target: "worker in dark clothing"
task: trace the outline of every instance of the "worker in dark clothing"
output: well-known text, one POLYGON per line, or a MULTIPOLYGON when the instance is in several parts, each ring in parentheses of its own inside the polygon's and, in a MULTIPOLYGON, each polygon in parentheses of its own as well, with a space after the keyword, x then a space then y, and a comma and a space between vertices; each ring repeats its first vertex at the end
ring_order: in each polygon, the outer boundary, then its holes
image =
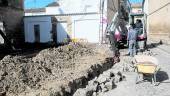
POLYGON ((135 25, 136 28, 142 28, 143 26, 142 21, 139 19, 137 19, 135 25))
POLYGON ((136 44, 137 40, 137 32, 135 28, 135 24, 131 24, 131 26, 128 33, 127 39, 129 43, 129 49, 131 58, 132 57, 135 55, 136 55, 136 46, 137 42, 136 44))

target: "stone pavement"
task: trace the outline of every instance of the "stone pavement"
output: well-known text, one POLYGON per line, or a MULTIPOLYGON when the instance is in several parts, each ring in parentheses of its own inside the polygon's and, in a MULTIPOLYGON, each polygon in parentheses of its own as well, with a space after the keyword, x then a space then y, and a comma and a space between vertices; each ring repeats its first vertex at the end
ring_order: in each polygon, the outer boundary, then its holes
POLYGON ((148 81, 139 83, 140 84, 135 84, 135 76, 136 76, 135 72, 127 72, 123 73, 126 77, 126 81, 124 81, 120 83, 118 83, 117 88, 114 89, 110 91, 104 93, 100 96, 170 96, 170 90, 169 92, 170 84, 170 51, 170 46, 168 45, 164 45, 164 44, 162 45, 158 45, 154 47, 149 49, 151 51, 155 54, 154 56, 158 59, 159 63, 159 65, 161 68, 161 69, 157 74, 157 86, 155 86, 149 82, 148 81))

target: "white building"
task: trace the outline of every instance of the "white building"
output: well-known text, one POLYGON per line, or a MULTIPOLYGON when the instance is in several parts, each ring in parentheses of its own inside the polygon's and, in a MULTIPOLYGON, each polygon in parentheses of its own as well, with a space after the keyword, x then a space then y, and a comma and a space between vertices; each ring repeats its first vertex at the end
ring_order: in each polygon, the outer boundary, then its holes
POLYGON ((33 43, 35 42, 40 43, 38 42, 44 43, 52 41, 51 39, 51 35, 50 34, 52 26, 51 22, 51 18, 48 16, 28 16, 30 17, 25 17, 24 20, 25 24, 24 25, 25 29, 24 27, 25 33, 25 42, 33 43))
MULTIPOLYGON (((50 4, 46 7, 40 10, 32 11, 26 11, 24 19, 25 33, 25 42, 32 43, 37 42, 41 43, 45 43, 55 41, 58 43, 62 43, 65 39, 70 38, 84 39, 92 43, 98 43, 101 41, 102 35, 105 29, 107 23, 106 16, 107 18, 106 12, 104 12, 102 16, 101 15, 101 1, 107 1, 108 0, 60 0, 58 3, 54 2, 50 4), (101 27, 102 25, 102 29, 101 31, 101 27)), ((106 2, 102 3, 105 5, 108 3, 106 2)), ((107 7, 106 6, 104 11, 105 11, 107 7)))

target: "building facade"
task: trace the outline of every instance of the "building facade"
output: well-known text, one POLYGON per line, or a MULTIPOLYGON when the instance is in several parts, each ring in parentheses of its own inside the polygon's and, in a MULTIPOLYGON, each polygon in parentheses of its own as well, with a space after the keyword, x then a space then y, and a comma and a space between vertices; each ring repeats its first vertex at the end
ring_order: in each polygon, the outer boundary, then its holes
POLYGON ((5 33, 8 39, 14 43, 14 44, 19 45, 17 44, 22 43, 24 38, 23 35, 24 34, 22 28, 23 30, 23 14, 24 16, 23 7, 23 0, 0 0, 0 20, 3 22, 3 26, 5 27, 5 33))
POLYGON ((164 42, 165 43, 169 43, 170 45, 170 21, 169 23, 170 19, 170 1, 168 0, 144 0, 143 4, 144 6, 144 11, 146 15, 147 19, 147 29, 150 40, 151 39, 155 41, 160 41, 160 40, 164 42))
MULTIPOLYGON (((40 43, 51 42, 62 43, 66 39, 80 39, 93 43, 101 43, 104 41, 106 29, 107 25, 110 24, 116 12, 121 11, 127 11, 123 8, 126 1, 127 0, 75 0, 62 0, 60 1, 51 3, 44 8, 32 10, 33 9, 27 10, 25 10, 24 24, 25 26, 25 42, 33 43, 36 42, 36 37, 38 36, 35 36, 36 32, 34 25, 40 24, 39 30, 40 30, 39 34, 40 34, 39 38, 40 43), (43 28, 44 24, 50 24, 50 26, 45 26, 49 28, 48 32, 47 30, 43 32, 43 28), (43 20, 40 18, 49 18, 43 20), (47 19, 48 21, 49 19, 48 23, 45 23, 47 19), (42 34, 50 34, 48 35, 40 35, 42 34), (43 37, 46 36, 48 37, 43 37)), ((124 18, 126 14, 121 14, 122 18, 124 18)), ((124 13, 126 12, 121 12, 124 13)))
MULTIPOLYGON (((32 43, 36 42, 36 35, 35 37, 36 31, 34 27, 37 25, 38 26, 40 31, 39 34, 39 43, 43 43, 52 42, 60 43, 64 42, 65 39, 80 39, 85 40, 92 43, 99 43, 101 40, 102 36, 101 36, 104 31, 107 24, 107 11, 105 8, 105 13, 103 12, 101 17, 101 10, 103 10, 101 7, 101 2, 106 0, 90 0, 92 1, 86 0, 63 0, 59 2, 58 3, 58 4, 55 3, 47 5, 44 9, 46 10, 44 11, 39 11, 35 12, 33 10, 25 13, 24 19, 25 33, 25 42, 32 43), (44 30, 43 28, 49 29, 45 31, 44 30), (44 25, 49 25, 50 23, 50 26, 46 26, 44 25)), ((108 2, 103 2, 104 6, 108 2)), ((103 7, 106 8, 108 7, 103 7)))

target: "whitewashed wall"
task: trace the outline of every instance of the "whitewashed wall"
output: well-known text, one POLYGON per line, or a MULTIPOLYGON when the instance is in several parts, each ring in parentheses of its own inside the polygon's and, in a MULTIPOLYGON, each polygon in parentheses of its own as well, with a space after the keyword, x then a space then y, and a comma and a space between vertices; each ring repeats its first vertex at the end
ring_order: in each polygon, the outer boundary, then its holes
POLYGON ((144 3, 143 10, 145 14, 148 14, 148 10, 149 12, 148 7, 148 0, 145 0, 144 3))
POLYGON ((50 33, 52 28, 51 19, 51 17, 49 16, 42 16, 44 17, 38 16, 37 17, 33 16, 31 17, 25 17, 24 20, 24 24, 25 38, 25 42, 33 43, 35 42, 34 29, 34 25, 39 24, 40 26, 40 41, 41 43, 45 43, 53 40, 51 38, 51 33, 50 33))
POLYGON ((31 13, 24 13, 24 16, 29 16, 42 15, 46 15, 46 12, 41 12, 33 13, 29 12, 31 13))
POLYGON ((52 15, 61 14, 62 13, 59 7, 55 6, 57 7, 46 7, 46 15, 52 15))
POLYGON ((144 2, 144 7, 143 5, 144 9, 143 7, 144 14, 146 21, 145 20, 146 26, 146 32, 149 33, 149 21, 147 15, 149 14, 148 3, 150 1, 146 0, 144 2))
POLYGON ((96 14, 92 15, 86 15, 72 16, 72 36, 73 38, 84 39, 88 40, 88 42, 95 43, 99 43, 99 28, 100 20, 100 16, 99 14, 96 14))
POLYGON ((77 13, 92 12, 99 12, 100 0, 59 0, 59 3, 60 7, 64 13, 77 13))
MULTIPOLYGON (((105 28, 107 24, 107 2, 105 2, 104 5, 104 14, 102 19, 100 14, 82 15, 74 15, 70 16, 71 20, 71 26, 72 32, 71 37, 74 38, 79 38, 86 39, 89 41, 87 42, 98 43, 100 42, 100 38, 102 38, 102 34, 104 34, 105 28), (103 23, 103 32, 100 32, 102 21, 103 23)), ((100 9, 100 0, 60 0, 59 3, 60 6, 58 7, 46 7, 46 15, 59 15, 73 13, 87 13, 94 12, 99 13, 100 9)), ((41 34, 40 41, 43 42, 47 42, 51 40, 50 36, 51 26, 51 21, 49 17, 48 18, 46 17, 30 17, 24 19, 25 25, 25 41, 28 42, 34 42, 35 40, 33 30, 34 32, 33 24, 40 24, 40 26, 46 26, 43 28, 41 28, 41 34)), ((66 36, 65 34, 64 37, 66 36)), ((63 28, 65 28, 64 26, 63 28)), ((59 31, 58 29, 57 31, 59 31)), ((61 36, 61 33, 60 34, 61 36)))

